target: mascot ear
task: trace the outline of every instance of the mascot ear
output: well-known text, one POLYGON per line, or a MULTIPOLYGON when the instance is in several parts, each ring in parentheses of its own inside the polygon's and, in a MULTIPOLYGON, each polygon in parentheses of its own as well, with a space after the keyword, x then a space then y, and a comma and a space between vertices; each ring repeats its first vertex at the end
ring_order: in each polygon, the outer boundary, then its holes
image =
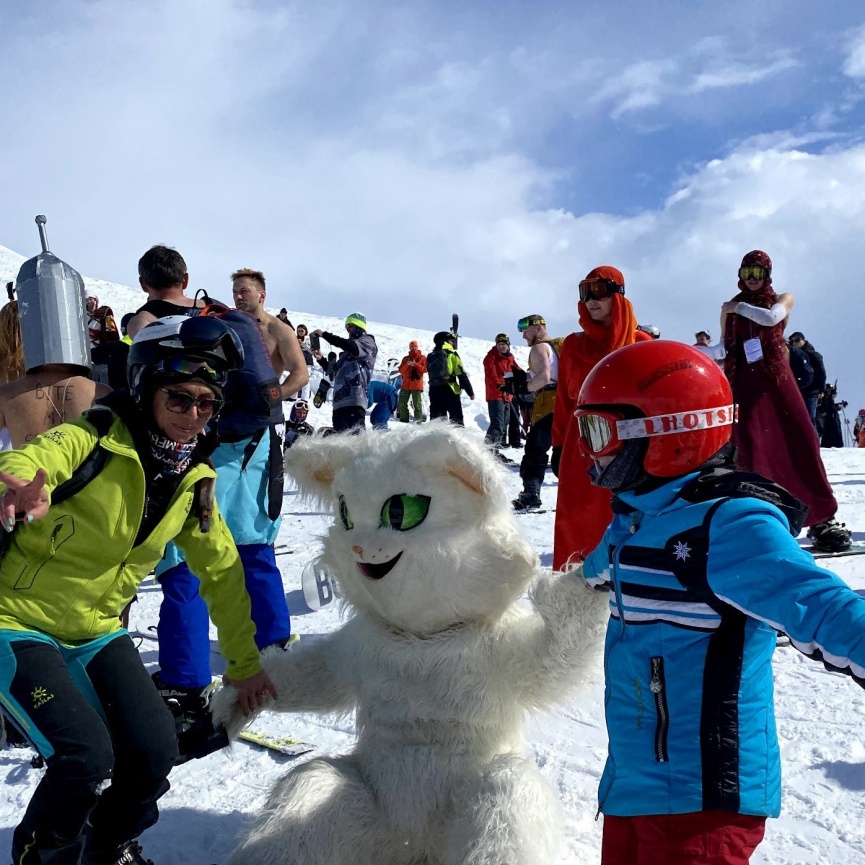
POLYGON ((446 475, 456 480, 469 490, 479 496, 494 501, 507 501, 507 491, 502 481, 502 470, 488 449, 475 438, 462 429, 449 425, 430 422, 421 447, 412 448, 405 457, 407 463, 419 469, 430 472, 434 475, 446 475))
POLYGON ((344 436, 338 435, 325 438, 313 437, 300 437, 285 454, 284 463, 286 471, 297 483, 303 495, 325 500, 332 498, 332 484, 337 473, 354 459, 365 437, 361 435, 344 436))

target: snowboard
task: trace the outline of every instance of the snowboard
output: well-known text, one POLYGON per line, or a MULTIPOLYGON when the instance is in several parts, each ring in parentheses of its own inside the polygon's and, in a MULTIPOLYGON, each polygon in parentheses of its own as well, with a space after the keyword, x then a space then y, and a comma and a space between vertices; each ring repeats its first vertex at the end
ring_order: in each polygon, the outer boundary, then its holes
POLYGON ((304 598, 309 609, 313 611, 317 611, 333 602, 336 594, 332 577, 327 568, 318 561, 312 561, 305 566, 301 576, 301 581, 304 598))
POLYGON ((856 556, 865 554, 865 542, 853 542, 849 550, 834 552, 817 551, 808 545, 801 548, 810 553, 815 560, 825 558, 830 558, 850 556, 856 556))
POLYGON ((452 316, 452 326, 451 331, 454 337, 454 343, 453 341, 454 350, 456 351, 458 347, 458 338, 459 316, 455 312, 452 316))
POLYGON ((314 750, 315 746, 290 737, 250 730, 244 730, 239 734, 238 738, 246 743, 267 749, 289 757, 296 757, 314 750))

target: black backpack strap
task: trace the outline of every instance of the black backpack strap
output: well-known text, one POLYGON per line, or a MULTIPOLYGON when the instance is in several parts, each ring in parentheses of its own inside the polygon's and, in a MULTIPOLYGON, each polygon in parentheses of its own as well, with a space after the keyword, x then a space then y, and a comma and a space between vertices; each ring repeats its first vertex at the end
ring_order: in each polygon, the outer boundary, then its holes
POLYGON ((783 512, 787 519, 792 537, 798 536, 809 510, 808 506, 781 486, 756 473, 740 471, 724 466, 706 470, 680 489, 679 498, 695 503, 720 498, 755 498, 773 505, 783 512))
POLYGON ((101 472, 111 455, 110 452, 99 446, 99 441, 110 431, 114 418, 113 412, 105 406, 96 406, 83 414, 84 419, 88 421, 96 430, 97 436, 97 442, 91 451, 74 471, 69 479, 56 487, 51 497, 52 505, 65 501, 79 492, 85 487, 101 472))
POLYGON ((254 433, 250 440, 244 448, 242 465, 241 466, 241 472, 245 471, 257 447, 264 435, 266 428, 261 428, 254 433))

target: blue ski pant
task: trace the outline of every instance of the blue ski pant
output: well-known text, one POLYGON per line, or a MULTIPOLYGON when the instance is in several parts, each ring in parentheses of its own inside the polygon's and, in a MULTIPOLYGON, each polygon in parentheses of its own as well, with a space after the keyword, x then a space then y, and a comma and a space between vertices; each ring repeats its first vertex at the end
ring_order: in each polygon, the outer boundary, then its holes
MULTIPOLYGON (((190 688, 202 688, 211 683, 209 620, 207 608, 199 592, 199 580, 182 561, 159 575, 163 597, 157 629, 159 652, 160 677, 165 684, 190 688)), ((287 640, 291 633, 289 613, 280 572, 276 564, 273 546, 266 544, 237 545, 244 570, 246 588, 250 597, 252 618, 256 626, 255 642, 259 649, 287 640)))

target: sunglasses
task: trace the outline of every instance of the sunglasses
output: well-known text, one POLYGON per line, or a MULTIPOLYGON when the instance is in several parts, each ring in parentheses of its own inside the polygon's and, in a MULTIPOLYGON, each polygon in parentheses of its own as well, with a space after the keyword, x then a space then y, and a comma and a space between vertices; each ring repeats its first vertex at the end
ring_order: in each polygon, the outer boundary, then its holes
POLYGON ((168 372, 191 376, 196 375, 201 376, 202 374, 215 382, 219 382, 223 376, 205 362, 192 360, 180 356, 176 356, 159 362, 154 368, 156 372, 168 372))
POLYGON ((738 275, 740 280, 745 281, 749 279, 760 280, 765 280, 769 274, 766 268, 756 265, 752 266, 744 266, 739 268, 738 275))
POLYGON ((185 392, 163 387, 159 389, 166 394, 166 405, 169 410, 178 413, 187 413, 195 406, 200 415, 209 415, 220 412, 224 404, 224 400, 215 398, 195 398, 185 392))
POLYGON ((611 297, 618 293, 625 294, 624 287, 617 284, 611 280, 594 277, 596 278, 582 280, 579 284, 579 296, 581 301, 585 302, 589 300, 603 300, 611 297))

